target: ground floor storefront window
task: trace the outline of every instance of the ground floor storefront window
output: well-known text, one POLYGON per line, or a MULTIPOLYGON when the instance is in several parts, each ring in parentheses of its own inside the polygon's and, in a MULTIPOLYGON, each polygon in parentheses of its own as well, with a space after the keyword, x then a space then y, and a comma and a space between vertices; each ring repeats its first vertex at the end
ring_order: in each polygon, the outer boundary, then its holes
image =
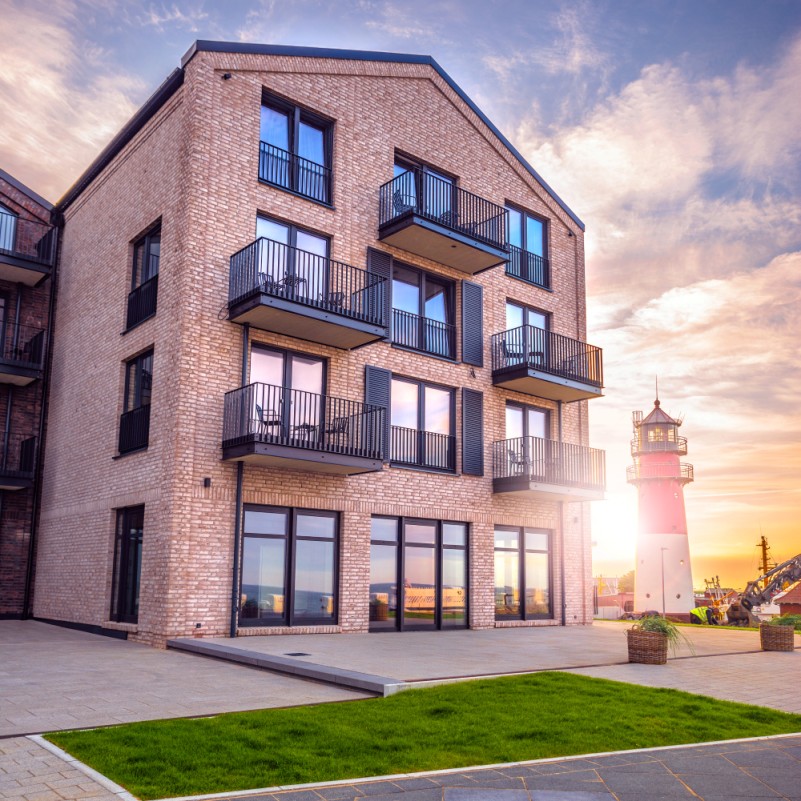
POLYGON ((339 520, 336 512, 264 506, 245 506, 244 517, 239 623, 244 626, 292 626, 332 624, 337 620, 337 565, 339 520))
POLYGON ((495 526, 495 612, 497 620, 520 619, 525 620, 552 617, 551 566, 551 531, 544 529, 495 526))
POLYGON ((468 619, 468 566, 467 562, 468 526, 464 523, 408 518, 374 516, 371 526, 369 625, 371 631, 424 630, 467 627, 468 619))

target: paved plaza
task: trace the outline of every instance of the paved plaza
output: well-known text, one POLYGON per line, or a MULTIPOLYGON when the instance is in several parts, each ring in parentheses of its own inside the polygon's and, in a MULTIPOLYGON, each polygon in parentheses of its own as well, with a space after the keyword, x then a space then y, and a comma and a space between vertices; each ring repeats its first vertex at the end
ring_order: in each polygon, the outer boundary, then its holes
MULTIPOLYGON (((0 638, 0 801, 130 801, 132 796, 22 735, 49 730, 107 725, 115 723, 364 698, 369 696, 337 683, 342 676, 369 676, 392 685, 421 685, 474 676, 556 669, 651 686, 669 687, 801 713, 801 650, 787 653, 760 653, 757 633, 684 628, 691 642, 664 666, 628 665, 623 625, 601 622, 589 627, 359 635, 252 637, 204 642, 245 652, 253 664, 261 658, 282 662, 289 675, 172 650, 166 651, 32 621, 1 621, 0 638), (297 677, 305 670, 333 683, 316 682, 297 677)), ((277 788, 247 796, 255 801, 346 801, 370 796, 371 801, 648 801, 683 798, 710 801, 771 798, 801 801, 801 733, 794 736, 498 766, 293 789, 277 788)))

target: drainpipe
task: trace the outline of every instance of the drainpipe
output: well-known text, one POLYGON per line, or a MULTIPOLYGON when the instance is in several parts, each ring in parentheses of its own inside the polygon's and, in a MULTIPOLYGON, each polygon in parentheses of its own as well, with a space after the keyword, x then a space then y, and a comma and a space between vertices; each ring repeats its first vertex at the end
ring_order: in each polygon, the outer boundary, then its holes
POLYGON ((21 300, 22 284, 17 284, 16 303, 15 321, 12 348, 13 346, 12 354, 17 354, 18 352, 21 308, 21 300))
POLYGON ((8 453, 10 445, 10 434, 11 412, 13 401, 13 385, 9 385, 7 392, 7 404, 4 427, 3 444, 3 449, 2 466, 5 471, 8 461, 8 453))
MULTIPOLYGON (((240 598, 239 583, 241 543, 242 515, 242 503, 244 472, 244 463, 240 460, 237 464, 237 471, 234 546, 231 604, 231 613, 229 635, 232 639, 236 637, 239 605, 240 598)), ((241 379, 240 386, 245 386, 247 380, 249 341, 249 324, 243 325, 242 345, 241 379)))
POLYGON ((559 516, 560 524, 560 573, 561 617, 561 626, 566 626, 566 598, 565 575, 565 535, 564 530, 565 526, 564 509, 565 505, 564 501, 559 501, 560 512, 559 516))

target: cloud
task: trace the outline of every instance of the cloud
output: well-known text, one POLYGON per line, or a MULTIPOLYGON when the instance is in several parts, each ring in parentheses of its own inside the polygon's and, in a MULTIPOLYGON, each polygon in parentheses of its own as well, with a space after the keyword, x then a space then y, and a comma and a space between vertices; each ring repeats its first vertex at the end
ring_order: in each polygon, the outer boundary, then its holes
POLYGON ((160 31, 173 26, 182 28, 194 33, 200 30, 199 23, 209 20, 209 14, 198 6, 190 7, 185 11, 174 3, 169 5, 163 4, 157 5, 151 4, 148 9, 138 16, 140 24, 149 25, 160 31))
POLYGON ((103 50, 98 48, 84 50, 71 32, 80 29, 78 7, 71 2, 56 2, 44 9, 13 3, 4 8, 4 21, 10 30, 37 32, 35 36, 7 37, 4 43, 3 69, 0 73, 0 151, 3 155, 4 168, 50 200, 56 201, 133 113, 138 105, 133 99, 143 96, 145 87, 141 79, 114 69, 105 58, 103 50))

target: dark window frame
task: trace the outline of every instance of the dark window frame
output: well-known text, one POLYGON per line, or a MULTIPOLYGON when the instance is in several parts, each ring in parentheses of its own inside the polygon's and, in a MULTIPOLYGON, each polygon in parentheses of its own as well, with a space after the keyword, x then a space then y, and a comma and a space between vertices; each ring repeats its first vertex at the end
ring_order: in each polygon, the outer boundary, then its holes
POLYGON ((551 286, 550 251, 549 243, 551 222, 549 218, 529 211, 516 204, 507 201, 504 206, 508 213, 507 242, 511 248, 510 259, 506 267, 506 274, 526 283, 549 291, 553 291, 551 286), (542 225, 542 256, 529 249, 527 219, 534 220, 542 225), (511 243, 511 217, 513 213, 521 215, 521 245, 511 243), (527 257, 519 256, 515 253, 515 249, 519 249, 527 257), (529 256, 535 260, 532 266, 529 256))
POLYGON ((120 455, 141 451, 147 449, 149 442, 150 416, 151 411, 154 357, 154 348, 151 347, 125 362, 124 373, 124 384, 123 410, 120 416, 118 439, 118 451, 120 455))
POLYGON ((131 411, 146 405, 150 405, 152 397, 152 386, 154 349, 152 347, 125 362, 125 379, 123 413, 131 411), (133 404, 128 404, 131 397, 131 384, 132 377, 134 382, 133 393, 133 404), (142 402, 143 390, 147 390, 147 400, 142 402), (145 370, 145 364, 150 358, 150 370, 145 370), (149 381, 149 387, 142 386, 149 381))
POLYGON ((135 290, 148 281, 158 276, 160 271, 161 240, 162 230, 161 218, 150 226, 146 233, 136 239, 132 244, 132 258, 131 291, 135 290), (152 248, 156 238, 158 238, 159 253, 156 259, 156 269, 151 273, 151 269, 153 257, 152 248), (137 254, 140 250, 143 254, 142 265, 148 264, 147 278, 142 277, 143 269, 138 269, 137 254))
MULTIPOLYGON (((444 520, 376 514, 371 516, 371 520, 376 519, 393 520, 396 525, 396 540, 374 539, 371 532, 370 544, 395 546, 397 612, 394 631, 432 631, 432 626, 416 625, 407 625, 405 621, 403 592, 405 575, 406 523, 435 524, 435 542, 431 544, 414 544, 414 547, 429 548, 435 550, 435 621, 433 629, 439 631, 469 629, 470 613, 470 556, 471 524, 465 521, 444 520), (465 553, 465 576, 466 592, 464 625, 443 625, 442 588, 444 550, 457 550, 465 553), (443 527, 448 524, 462 526, 465 531, 465 542, 464 546, 448 545, 443 544, 443 527)), ((381 632, 392 631, 392 627, 372 627, 368 626, 368 631, 381 632)))
POLYGON ((141 561, 142 557, 145 505, 117 508, 114 547, 114 559, 112 571, 112 587, 109 620, 116 622, 138 624, 139 592, 141 584, 141 561), (136 574, 133 586, 129 585, 131 549, 132 544, 136 551, 137 557, 136 574), (138 533, 132 535, 132 528, 138 533), (140 515, 140 520, 135 519, 140 515), (139 522, 138 526, 132 525, 139 522))
POLYGON ((261 102, 261 107, 265 107, 286 115, 289 119, 288 140, 290 158, 303 158, 298 152, 301 122, 323 130, 323 167, 330 176, 326 190, 327 198, 323 199, 298 191, 297 185, 298 181, 293 169, 291 173, 288 186, 278 182, 271 181, 259 175, 259 180, 267 184, 328 207, 333 208, 333 178, 334 120, 263 88, 261 102))
MULTIPOLYGON (((553 410, 546 407, 539 406, 535 404, 514 400, 507 399, 504 408, 513 407, 523 410, 523 437, 534 436, 528 432, 528 418, 526 412, 530 410, 545 413, 545 424, 544 426, 546 435, 545 439, 551 439, 553 410)), ((508 440, 508 432, 505 433, 508 440)))
POLYGON ((518 579, 520 590, 520 613, 499 614, 496 605, 495 621, 521 620, 525 621, 534 620, 548 620, 554 618, 553 576, 554 572, 553 559, 553 530, 529 526, 516 526, 497 524, 493 526, 493 539, 496 531, 510 531, 518 533, 518 548, 499 548, 494 542, 493 559, 498 552, 507 553, 516 553, 518 557, 518 579), (537 613, 529 614, 526 610, 526 578, 525 557, 526 553, 543 553, 547 555, 548 567, 548 611, 544 613, 537 613), (527 530, 545 534, 547 538, 547 550, 525 548, 525 534, 527 530))
POLYGON ((160 266, 162 227, 160 218, 142 235, 132 243, 131 272, 131 281, 127 301, 125 333, 147 320, 155 316, 157 309, 157 302, 160 266), (158 255, 153 252, 157 245, 158 255))
POLYGON ((524 313, 524 320, 523 325, 533 325, 527 321, 529 312, 545 316, 546 327, 543 329, 547 332, 551 331, 553 313, 549 311, 515 299, 506 296, 504 308, 504 315, 506 312, 506 307, 510 305, 522 309, 524 313))
POLYGON ((280 619, 273 618, 243 617, 243 607, 240 601, 237 618, 239 627, 271 627, 292 628, 308 626, 337 626, 339 621, 339 597, 341 549, 341 513, 338 511, 258 504, 243 504, 240 570, 238 578, 239 586, 239 597, 241 598, 243 582, 245 540, 249 538, 283 540, 285 544, 283 573, 284 579, 284 600, 283 613, 280 619), (332 543, 334 549, 332 590, 333 602, 333 613, 331 618, 323 618, 305 617, 295 620, 294 597, 297 563, 297 544, 298 540, 332 543), (247 511, 279 513, 283 513, 285 517, 285 531, 284 535, 255 533, 246 533, 246 515, 247 511), (334 519, 334 533, 333 538, 316 537, 297 534, 297 520, 299 515, 334 519))
MULTIPOLYGON (((512 211, 521 214, 521 242, 520 249, 533 255, 538 255, 528 249, 526 218, 530 218, 542 224, 542 259, 549 260, 549 248, 548 244, 550 229, 550 220, 543 216, 532 212, 514 203, 506 202, 504 205, 507 211, 512 211)), ((510 231, 507 231, 507 242, 509 238, 510 231)))
POLYGON ((439 473, 456 474, 455 454, 456 450, 456 389, 445 385, 392 373, 390 380, 390 405, 388 412, 390 431, 394 426, 392 420, 392 382, 396 380, 416 385, 418 389, 417 398, 417 432, 427 432, 424 427, 425 419, 425 387, 430 387, 435 389, 447 391, 450 395, 449 414, 449 436, 453 441, 452 467, 445 469, 419 463, 401 462, 393 460, 390 445, 389 461, 391 466, 427 471, 432 470, 439 473))

